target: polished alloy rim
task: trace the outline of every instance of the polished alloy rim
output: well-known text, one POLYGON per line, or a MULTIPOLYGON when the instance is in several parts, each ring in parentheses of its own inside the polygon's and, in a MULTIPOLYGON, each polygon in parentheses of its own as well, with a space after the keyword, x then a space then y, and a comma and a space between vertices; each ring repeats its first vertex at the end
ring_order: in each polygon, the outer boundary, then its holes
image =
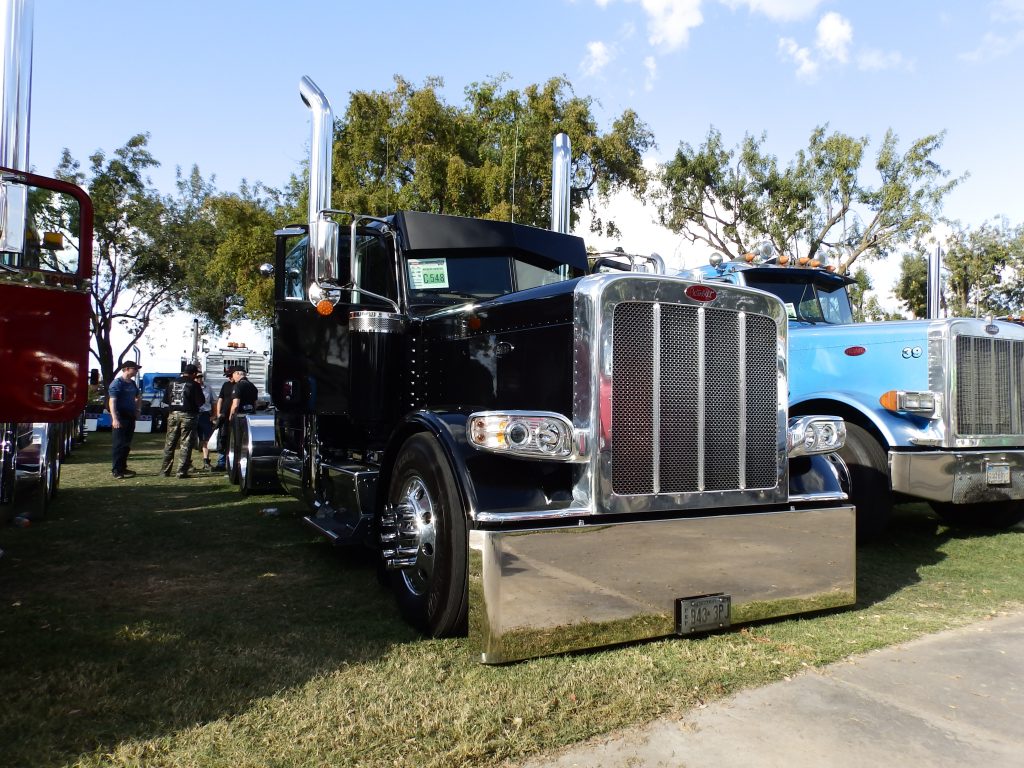
POLYGON ((402 529, 402 538, 413 538, 416 542, 416 558, 413 565, 402 570, 402 577, 408 590, 418 596, 424 595, 429 588, 433 576, 435 557, 436 531, 435 522, 435 505, 423 480, 418 476, 413 476, 405 482, 397 504, 403 508, 399 524, 402 529))

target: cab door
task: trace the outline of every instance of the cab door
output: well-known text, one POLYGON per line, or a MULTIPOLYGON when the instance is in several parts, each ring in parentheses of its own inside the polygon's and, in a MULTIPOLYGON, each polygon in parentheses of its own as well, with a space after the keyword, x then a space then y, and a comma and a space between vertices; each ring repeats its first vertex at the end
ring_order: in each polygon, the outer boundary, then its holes
POLYGON ((92 245, 93 214, 91 202, 85 192, 75 185, 29 173, 0 169, 0 362, 0 422, 53 422, 70 420, 84 410, 87 398, 91 299, 92 245))

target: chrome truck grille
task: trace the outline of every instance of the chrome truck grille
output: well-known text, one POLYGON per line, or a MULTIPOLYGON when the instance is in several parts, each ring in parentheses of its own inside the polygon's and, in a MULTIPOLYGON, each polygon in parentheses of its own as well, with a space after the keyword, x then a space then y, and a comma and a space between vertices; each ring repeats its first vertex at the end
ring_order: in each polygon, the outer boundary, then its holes
POLYGON ((613 492, 620 495, 668 494, 771 488, 778 483, 777 416, 778 388, 775 322, 767 316, 710 308, 673 304, 626 302, 618 304, 614 313, 611 415, 613 492))
POLYGON ((955 391, 956 435, 986 436, 1019 435, 1024 433, 1024 402, 1022 402, 1021 389, 1024 384, 1024 340, 1016 339, 958 335, 955 339, 956 366, 955 371, 955 391))

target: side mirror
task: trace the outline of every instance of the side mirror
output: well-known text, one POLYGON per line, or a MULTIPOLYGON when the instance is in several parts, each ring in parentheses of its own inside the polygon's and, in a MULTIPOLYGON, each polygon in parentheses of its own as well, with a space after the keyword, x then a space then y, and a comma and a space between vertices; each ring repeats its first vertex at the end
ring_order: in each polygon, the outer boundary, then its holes
POLYGON ((26 219, 28 196, 28 187, 6 178, 0 181, 0 252, 23 254, 25 249, 26 229, 26 219))

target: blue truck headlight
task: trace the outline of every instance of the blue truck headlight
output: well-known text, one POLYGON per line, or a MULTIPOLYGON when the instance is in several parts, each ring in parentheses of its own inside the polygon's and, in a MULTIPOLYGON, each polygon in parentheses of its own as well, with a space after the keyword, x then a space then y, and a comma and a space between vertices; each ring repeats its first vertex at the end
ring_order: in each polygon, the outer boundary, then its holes
POLYGON ((790 418, 788 424, 788 453, 789 457, 836 452, 845 445, 846 429, 845 422, 841 417, 827 416, 805 416, 790 418))
MULTIPOLYGON (((470 414, 467 426, 468 439, 474 447, 486 451, 529 459, 568 461, 576 461, 580 459, 574 427, 568 419, 560 414, 548 412, 506 411, 489 411, 470 414)), ((585 441, 579 440, 579 446, 585 446, 585 441)))

